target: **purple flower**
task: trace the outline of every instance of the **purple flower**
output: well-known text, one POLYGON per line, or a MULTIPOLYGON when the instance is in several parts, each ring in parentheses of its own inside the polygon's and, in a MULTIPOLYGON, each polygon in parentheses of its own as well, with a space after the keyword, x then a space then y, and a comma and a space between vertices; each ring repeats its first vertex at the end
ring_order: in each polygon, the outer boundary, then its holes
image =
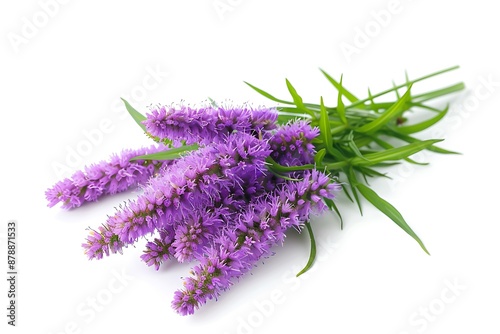
POLYGON ((236 208, 240 207, 232 200, 229 198, 220 203, 220 206, 215 206, 211 208, 207 207, 199 210, 207 213, 201 214, 197 211, 192 212, 177 227, 175 232, 173 226, 169 225, 165 228, 160 229, 160 238, 155 238, 153 242, 148 242, 144 254, 140 257, 149 266, 155 265, 157 271, 161 264, 171 257, 176 258, 179 262, 190 261, 195 258, 200 259, 204 256, 203 252, 210 246, 212 242, 226 230, 228 226, 234 225, 235 216, 238 212, 236 208))
POLYGON ((222 229, 222 220, 212 213, 205 213, 194 212, 187 215, 183 222, 176 228, 174 240, 172 244, 175 252, 174 257, 180 262, 191 261, 196 256, 203 254, 203 248, 208 246, 208 242, 222 229))
POLYGON ((244 133, 238 132, 227 136, 225 143, 217 143, 200 149, 178 159, 172 165, 167 167, 162 176, 152 179, 142 195, 120 208, 113 216, 109 217, 105 227, 118 236, 120 241, 126 244, 134 243, 138 238, 159 229, 169 226, 176 226, 193 211, 219 207, 225 203, 230 203, 237 210, 245 198, 251 194, 258 197, 257 191, 264 190, 259 185, 266 172, 265 159, 270 153, 268 142, 244 133))
POLYGON ((73 174, 71 178, 67 178, 57 183, 51 188, 47 190, 45 194, 48 201, 48 206, 52 207, 61 201, 63 208, 68 209, 81 206, 83 203, 95 201, 103 195, 112 194, 124 191, 134 186, 146 183, 153 174, 157 172, 162 168, 171 163, 171 161, 148 161, 142 160, 130 161, 132 157, 163 151, 168 149, 162 145, 132 150, 125 150, 119 155, 114 154, 108 161, 104 161, 85 167, 83 171, 78 171, 73 174))
POLYGON ((98 231, 92 230, 87 238, 87 242, 82 244, 86 255, 90 258, 92 258, 101 259, 105 253, 108 257, 110 253, 122 253, 122 250, 125 245, 120 241, 116 235, 105 226, 99 226, 98 231))
POLYGON ((192 271, 193 277, 186 278, 184 282, 184 290, 179 290, 174 293, 174 298, 172 302, 172 306, 179 314, 184 315, 193 314, 195 310, 205 303, 209 300, 218 297, 221 291, 226 290, 232 283, 230 278, 235 275, 240 258, 243 254, 243 250, 237 250, 235 243, 228 239, 220 240, 220 244, 218 248, 213 247, 207 250, 207 254, 200 260, 200 264, 194 267, 192 271))
POLYGON ((198 143, 206 145, 218 141, 224 141, 228 135, 234 132, 243 132, 257 135, 262 132, 274 129, 277 118, 277 113, 275 109, 261 108, 257 109, 245 108, 221 108, 207 107, 196 109, 190 107, 182 106, 177 109, 170 107, 163 106, 158 109, 153 109, 150 114, 147 114, 147 119, 143 122, 147 130, 152 136, 175 141, 184 141, 188 144, 198 143))
POLYGON ((286 230, 292 227, 300 230, 304 223, 309 220, 311 214, 320 212, 326 208, 322 198, 333 198, 335 192, 339 191, 340 187, 337 183, 333 183, 328 176, 316 170, 305 172, 301 181, 287 181, 283 183, 272 193, 268 197, 262 198, 256 203, 249 204, 248 209, 240 215, 238 223, 233 230, 226 233, 217 238, 205 257, 201 259, 200 264, 192 269, 193 277, 187 278, 184 282, 184 289, 176 291, 172 305, 182 315, 191 314, 208 300, 216 298, 247 271, 263 256, 270 253, 272 245, 283 243, 286 230))
POLYGON ((319 129, 315 127, 311 127, 309 123, 305 121, 296 121, 279 127, 270 139, 270 144, 273 151, 271 155, 273 159, 281 165, 292 166, 313 163, 315 151, 311 141, 319 135, 319 129))

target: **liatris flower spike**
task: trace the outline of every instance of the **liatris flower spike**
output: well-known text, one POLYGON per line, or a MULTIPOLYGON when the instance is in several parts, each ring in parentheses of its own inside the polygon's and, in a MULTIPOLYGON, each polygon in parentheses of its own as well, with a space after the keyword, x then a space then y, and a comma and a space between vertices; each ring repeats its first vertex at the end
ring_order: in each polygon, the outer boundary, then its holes
POLYGON ((114 194, 140 185, 143 193, 119 207, 101 226, 91 230, 82 246, 89 259, 102 259, 144 239, 148 240, 141 260, 157 270, 168 261, 194 262, 190 276, 184 279, 183 287, 175 292, 171 306, 181 315, 192 314, 209 300, 216 299, 264 258, 272 255, 271 248, 284 243, 287 233, 307 231, 311 247, 308 262, 297 276, 308 270, 314 262, 316 247, 311 218, 329 209, 336 213, 343 228, 343 220, 334 198, 342 192, 361 209, 362 197, 390 218, 428 252, 423 243, 396 209, 366 184, 369 177, 387 177, 376 168, 405 161, 415 163, 409 156, 424 149, 445 154, 456 153, 436 146, 440 139, 421 140, 412 135, 432 126, 444 117, 448 109, 430 105, 427 101, 463 90, 462 83, 416 95, 411 93, 414 84, 458 68, 453 67, 401 84, 363 99, 358 98, 323 70, 326 79, 338 90, 336 107, 325 106, 321 97, 318 104, 305 103, 290 82, 285 80, 292 101, 280 99, 248 83, 254 90, 278 104, 276 108, 220 107, 214 103, 200 108, 161 106, 151 110, 145 117, 124 100, 126 108, 145 134, 157 143, 152 147, 126 151, 90 166, 59 182, 45 192, 50 207, 60 202, 65 209, 72 209, 99 199, 103 195, 114 194), (410 124, 404 115, 409 110, 416 112, 431 112, 432 116, 423 121, 410 124), (377 102, 392 93, 397 97, 394 101, 377 102))

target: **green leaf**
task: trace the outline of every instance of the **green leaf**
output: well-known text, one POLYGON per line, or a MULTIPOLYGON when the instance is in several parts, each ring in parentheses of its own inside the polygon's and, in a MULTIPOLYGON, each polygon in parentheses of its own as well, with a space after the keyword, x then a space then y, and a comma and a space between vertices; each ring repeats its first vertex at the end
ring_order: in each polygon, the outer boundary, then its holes
POLYGON ((260 94, 269 99, 276 102, 286 104, 294 104, 291 102, 279 99, 275 97, 261 89, 248 83, 249 82, 244 81, 244 83, 251 87, 253 89, 260 94))
POLYGON ((320 136, 324 143, 327 151, 334 156, 336 155, 336 152, 334 152, 333 147, 331 132, 330 122, 329 121, 328 114, 323 102, 323 98, 321 96, 320 101, 320 116, 319 120, 320 136))
POLYGON ((396 85, 394 81, 392 81, 394 91, 395 91, 396 97, 399 101, 400 98, 399 89, 396 85))
MULTIPOLYGON (((348 129, 350 127, 346 124, 338 126, 337 126, 331 129, 330 133, 332 136, 336 134, 344 131, 348 129)), ((332 122, 330 122, 330 125, 334 125, 334 123, 332 122)))
POLYGON ((142 121, 146 120, 147 118, 131 106, 125 99, 121 98, 122 101, 124 102, 126 109, 135 121, 141 128, 143 131, 147 133, 146 127, 142 123, 142 121))
POLYGON ((208 101, 209 100, 211 105, 213 105, 211 106, 215 108, 219 108, 219 106, 217 104, 212 98, 208 97, 208 101))
POLYGON ((465 89, 465 87, 464 83, 458 83, 456 84, 451 86, 425 93, 413 96, 414 103, 415 102, 422 102, 430 100, 439 97, 449 94, 457 92, 461 90, 465 89))
POLYGON ((196 144, 191 145, 179 147, 178 148, 174 148, 161 152, 154 153, 146 155, 137 156, 129 160, 174 160, 178 158, 184 153, 190 151, 196 150, 200 147, 196 144))
MULTIPOLYGON (((407 84, 412 84, 428 79, 432 77, 437 76, 450 71, 455 70, 459 68, 459 66, 452 66, 454 67, 447 68, 418 78, 405 83, 386 90, 376 94, 371 97, 375 98, 381 96, 382 96, 391 92, 396 91, 401 88, 406 87, 409 85, 407 84)), ((352 107, 363 104, 369 100, 369 98, 359 100, 355 102, 350 106, 348 107, 352 107)))
POLYGON ((349 165, 349 161, 345 160, 336 162, 328 163, 324 163, 323 166, 325 166, 327 170, 333 170, 337 171, 341 170, 349 165))
POLYGON ((408 89, 404 95, 396 102, 392 106, 382 113, 380 115, 378 118, 364 125, 359 128, 355 129, 357 132, 366 133, 373 133, 377 131, 383 127, 389 122, 393 119, 401 114, 405 109, 406 105, 410 98, 410 89, 408 89))
POLYGON ((321 166, 326 153, 326 149, 323 148, 316 153, 314 157, 314 160, 317 166, 321 166))
POLYGON ((348 146, 354 154, 358 157, 362 159, 367 160, 360 151, 354 140, 354 136, 352 130, 347 136, 347 138, 346 138, 348 146))
MULTIPOLYGON (((416 143, 421 141, 418 139, 405 134, 395 131, 387 130, 389 131, 384 131, 385 134, 389 135, 407 142, 410 143, 416 143)), ((432 145, 426 148, 426 149, 433 152, 443 154, 461 154, 458 152, 452 151, 441 148, 434 145, 432 145)))
POLYGON ((277 108, 280 113, 297 115, 295 116, 297 117, 310 118, 312 117, 308 114, 304 113, 304 111, 296 107, 279 107, 277 108))
POLYGON ((343 190, 349 200, 354 203, 354 201, 352 197, 344 183, 341 183, 342 190, 343 190))
POLYGON ((268 167, 272 169, 274 171, 280 173, 285 173, 299 171, 306 170, 310 170, 315 168, 316 167, 312 164, 308 164, 293 166, 284 166, 278 163, 273 159, 270 157, 266 157, 266 162, 268 163, 268 167))
POLYGON ((364 175, 371 177, 376 177, 374 176, 382 177, 390 179, 392 179, 384 173, 381 173, 377 171, 374 169, 364 166, 356 166, 355 169, 362 173, 364 175))
POLYGON ((311 120, 311 116, 296 108, 283 107, 279 107, 277 108, 278 112, 278 123, 281 124, 286 124, 290 121, 295 120, 299 118, 311 120))
POLYGON ((361 215, 363 215, 362 207, 361 204, 358 193, 355 187, 355 186, 358 182, 353 168, 349 167, 350 168, 345 168, 344 171, 348 179, 348 182, 350 187, 353 194, 354 199, 357 205, 361 215))
POLYGON ((328 198, 325 198, 323 199, 325 203, 329 208, 330 210, 335 212, 338 216, 340 220, 340 224, 341 230, 343 230, 344 224, 343 219, 339 210, 334 201, 328 198))
POLYGON ((373 142, 373 140, 371 136, 357 136, 354 140, 357 147, 360 148, 367 146, 373 142))
MULTIPOLYGON (((337 112, 342 123, 346 124, 348 123, 346 117, 344 104, 342 100, 342 92, 340 89, 338 93, 337 104, 337 112)), ((342 86, 342 75, 339 84, 341 88, 342 86)))
POLYGON ((408 157, 422 150, 427 149, 435 143, 443 140, 426 140, 416 142, 400 147, 389 149, 379 152, 375 153, 365 154, 363 159, 356 157, 351 160, 351 164, 355 166, 367 166, 372 165, 386 161, 400 160, 408 157))
POLYGON ((373 205, 379 210, 392 220, 417 242, 426 253, 430 255, 423 243, 420 239, 410 227, 406 222, 398 210, 388 202, 380 197, 378 194, 368 187, 358 182, 355 186, 364 197, 373 205))
POLYGON ((293 178, 287 176, 282 174, 280 174, 277 172, 271 169, 268 170, 274 175, 285 180, 292 181, 301 181, 301 179, 293 178))
POLYGON ((433 117, 429 119, 416 124, 398 127, 395 129, 399 132, 406 134, 410 134, 422 131, 430 127, 438 122, 447 114, 449 107, 447 106, 446 108, 433 117))
POLYGON ((291 121, 295 120, 300 116, 295 115, 291 115, 283 114, 279 113, 281 114, 278 114, 278 121, 277 119, 278 124, 284 125, 290 122, 291 121))
MULTIPOLYGON (((374 143, 375 141, 378 145, 387 150, 389 149, 393 149, 394 147, 388 143, 384 141, 379 138, 375 137, 373 137, 374 143)), ((404 160, 410 163, 416 164, 419 165, 428 165, 428 163, 420 163, 409 158, 404 158, 404 160)))
MULTIPOLYGON (((369 88, 368 89, 369 100, 370 102, 371 110, 376 111, 374 112, 379 113, 379 109, 377 104, 375 104, 373 97, 369 88)), ((399 95, 398 98, 399 100, 399 95)))
POLYGON ((293 99, 294 103, 297 107, 300 110, 312 116, 312 117, 316 117, 315 116, 314 112, 310 110, 304 105, 302 97, 298 94, 296 90, 287 78, 286 80, 286 84, 289 91, 293 99))
POLYGON ((320 69, 320 70, 330 83, 338 90, 340 94, 344 95, 351 103, 354 102, 358 101, 359 99, 353 95, 353 94, 343 87, 341 83, 342 81, 339 83, 332 77, 327 73, 324 70, 320 69))
POLYGON ((316 244, 312 228, 310 224, 310 222, 306 222, 305 225, 307 229, 310 239, 311 244, 310 247, 310 253, 308 261, 304 268, 298 273, 297 272, 296 277, 298 277, 309 270, 312 266, 314 262, 316 255, 316 244))
POLYGON ((408 73, 405 69, 405 81, 407 89, 410 89, 411 85, 408 74, 408 73))

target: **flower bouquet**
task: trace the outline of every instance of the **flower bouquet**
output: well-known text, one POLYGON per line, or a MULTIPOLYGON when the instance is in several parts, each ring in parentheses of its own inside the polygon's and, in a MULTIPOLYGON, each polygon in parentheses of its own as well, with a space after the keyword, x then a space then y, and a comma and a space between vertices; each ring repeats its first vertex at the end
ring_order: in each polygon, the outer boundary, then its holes
POLYGON ((157 106, 144 116, 124 100, 126 108, 145 134, 154 142, 153 146, 126 150, 103 161, 90 165, 57 183, 45 192, 49 207, 61 203, 63 208, 72 209, 105 196, 140 186, 142 191, 136 198, 121 205, 101 226, 90 230, 82 246, 89 259, 101 259, 148 238, 141 260, 157 269, 167 261, 194 262, 190 276, 184 279, 183 287, 174 294, 172 306, 181 315, 191 314, 210 299, 216 298, 256 265, 258 261, 271 254, 272 247, 283 243, 289 230, 306 231, 311 244, 309 260, 299 275, 311 268, 316 254, 312 217, 327 210, 334 210, 343 226, 342 216, 334 198, 341 192, 360 207, 362 198, 366 199, 407 233, 427 252, 423 243, 396 209, 368 186, 367 178, 388 176, 376 169, 402 162, 418 163, 409 157, 422 150, 446 154, 456 153, 436 146, 440 139, 421 140, 413 135, 440 121, 447 113, 449 107, 439 108, 430 105, 428 101, 462 90, 463 83, 419 94, 412 94, 412 87, 423 81, 458 68, 453 67, 402 83, 377 94, 368 93, 368 97, 360 99, 326 72, 321 71, 337 91, 335 107, 326 106, 320 97, 319 104, 305 103, 292 84, 285 80, 292 100, 281 100, 247 82, 251 88, 276 103, 278 107, 219 106, 213 100, 198 109, 187 106, 157 106), (424 121, 412 122, 405 115, 409 111, 431 114, 424 121), (380 102, 380 97, 387 98, 392 94, 393 100, 380 102))

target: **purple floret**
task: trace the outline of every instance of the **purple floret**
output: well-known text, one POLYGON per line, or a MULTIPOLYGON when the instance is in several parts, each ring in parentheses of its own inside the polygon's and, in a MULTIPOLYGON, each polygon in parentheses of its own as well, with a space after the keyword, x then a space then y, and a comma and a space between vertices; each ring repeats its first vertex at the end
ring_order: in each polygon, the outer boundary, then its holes
POLYGON ((180 262, 190 261, 195 257, 200 257, 203 253, 204 247, 206 247, 213 237, 213 236, 218 234, 223 227, 223 220, 213 213, 205 213, 193 212, 188 214, 182 223, 177 227, 172 245, 174 250, 174 257, 180 262))
POLYGON ((155 239, 151 243, 151 241, 146 244, 146 249, 143 255, 141 255, 141 259, 149 266, 153 266, 154 264, 156 270, 158 270, 161 264, 168 260, 174 252, 172 245, 173 241, 173 229, 168 230, 162 229, 159 233, 160 237, 155 239))
POLYGON ((305 121, 296 121, 286 125, 280 126, 272 136, 270 142, 271 147, 273 151, 271 157, 277 162, 282 165, 289 166, 295 166, 313 163, 315 152, 312 140, 319 135, 319 129, 315 127, 311 127, 309 123, 305 121))

